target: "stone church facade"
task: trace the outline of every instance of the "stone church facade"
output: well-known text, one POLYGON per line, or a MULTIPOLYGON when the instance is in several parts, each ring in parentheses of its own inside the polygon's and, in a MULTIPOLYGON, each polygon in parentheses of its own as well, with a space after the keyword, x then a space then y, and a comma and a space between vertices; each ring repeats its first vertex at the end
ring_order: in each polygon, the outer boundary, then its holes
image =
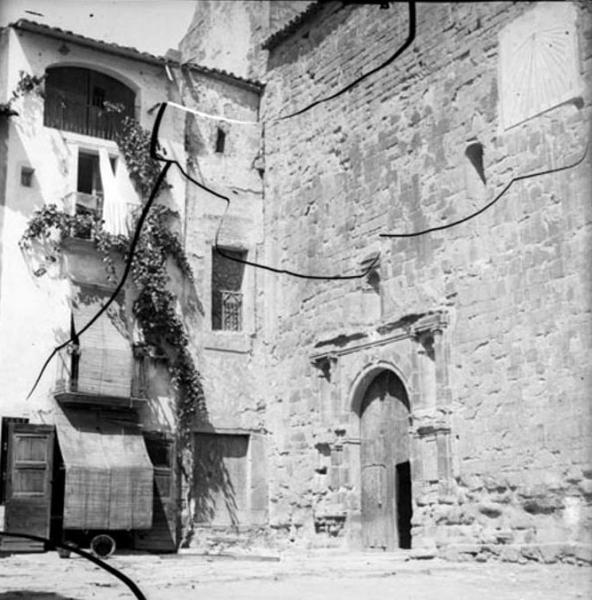
MULTIPOLYGON (((383 549, 406 547, 453 557, 499 557, 505 560, 590 560, 592 478, 590 386, 590 224, 590 9, 583 2, 417 4, 414 39, 399 57, 346 92, 299 115, 281 118, 332 94, 388 59, 410 36, 411 5, 405 3, 365 4, 313 3, 201 3, 180 50, 185 61, 197 54, 206 66, 232 65, 230 45, 214 53, 216 23, 225 10, 224 22, 241 24, 225 34, 239 33, 250 60, 236 63, 239 75, 261 79, 258 131, 228 122, 227 140, 261 137, 249 167, 261 177, 248 193, 205 168, 204 180, 234 192, 236 236, 225 245, 262 265, 328 279, 308 279, 246 266, 254 307, 244 367, 225 374, 225 361, 217 362, 218 395, 231 380, 237 397, 258 411, 264 444, 268 529, 296 544, 383 549), (489 209, 459 225, 411 237, 381 237, 437 228, 472 214, 497 197, 489 209), (261 226, 250 245, 240 239, 261 226), (260 204, 246 197, 259 194, 260 204)), ((187 216, 188 245, 201 223, 187 216)), ((220 414, 217 426, 237 419, 236 410, 220 414)), ((225 331, 227 344, 241 336, 225 331)))

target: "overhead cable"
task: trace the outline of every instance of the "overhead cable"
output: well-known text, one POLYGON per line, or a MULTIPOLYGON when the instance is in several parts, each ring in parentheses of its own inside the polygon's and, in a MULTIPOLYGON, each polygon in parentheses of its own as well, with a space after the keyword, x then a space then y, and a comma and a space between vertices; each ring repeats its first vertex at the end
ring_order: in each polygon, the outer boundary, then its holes
POLYGON ((168 105, 173 103, 164 102, 160 107, 155 120, 152 132, 151 143, 151 156, 156 159, 165 163, 169 166, 174 164, 187 179, 201 189, 226 202, 226 207, 215 234, 214 246, 217 252, 222 256, 232 261, 266 270, 272 272, 280 274, 286 274, 297 278, 317 280, 349 280, 362 278, 369 274, 375 267, 379 260, 378 256, 374 257, 370 264, 362 273, 349 275, 315 274, 304 273, 287 269, 278 268, 263 264, 234 257, 226 253, 219 245, 219 237, 225 217, 230 207, 231 201, 229 197, 224 194, 213 189, 189 175, 184 168, 176 159, 163 156, 158 153, 158 133, 163 116, 168 105))
POLYGON ((410 238, 425 235, 430 233, 447 229, 457 226, 470 220, 483 213, 500 200, 513 184, 519 181, 550 174, 556 173, 574 168, 584 161, 588 152, 590 142, 587 142, 583 155, 574 162, 570 164, 544 170, 536 172, 513 177, 495 197, 488 203, 476 211, 458 220, 446 224, 408 233, 381 233, 379 237, 394 238, 410 238))
POLYGON ((96 556, 79 548, 74 544, 67 542, 59 542, 40 536, 29 534, 6 531, 0 531, 0 540, 2 537, 22 539, 42 543, 45 551, 61 549, 69 552, 73 552, 92 562, 123 582, 131 591, 138 600, 147 600, 146 596, 142 592, 135 582, 122 572, 96 556))
POLYGON ((314 101, 308 105, 292 113, 278 117, 272 120, 283 120, 297 116, 322 103, 330 101, 351 90, 361 82, 390 64, 400 56, 412 43, 416 36, 416 17, 415 2, 408 2, 409 9, 408 24, 408 36, 402 45, 386 60, 374 68, 365 73, 338 91, 330 95, 314 101))
POLYGON ((124 271, 119 283, 107 301, 87 323, 80 330, 76 331, 73 322, 71 322, 71 332, 70 336, 66 341, 55 347, 44 363, 27 397, 28 400, 35 390, 45 370, 55 355, 71 343, 78 343, 79 337, 93 325, 96 321, 108 308, 115 300, 117 296, 122 289, 130 272, 135 250, 138 243, 142 227, 167 172, 171 165, 167 163, 160 172, 156 180, 150 195, 140 214, 130 246, 124 271))
POLYGON ((261 123, 258 121, 244 121, 230 118, 222 116, 214 115, 202 112, 174 102, 168 101, 165 103, 186 112, 205 118, 237 124, 242 125, 258 125, 261 123))
MULTIPOLYGON (((416 13, 415 2, 412 1, 407 3, 409 8, 408 23, 408 33, 407 37, 401 46, 387 59, 377 66, 363 74, 336 92, 328 96, 316 100, 304 107, 292 113, 269 119, 266 123, 280 121, 294 117, 304 113, 316 106, 334 99, 349 91, 366 79, 389 65, 399 57, 413 42, 416 36, 416 13)), ((260 121, 243 121, 201 112, 173 102, 168 102, 168 104, 180 109, 200 116, 204 118, 229 122, 244 125, 251 125, 260 124, 260 121)))

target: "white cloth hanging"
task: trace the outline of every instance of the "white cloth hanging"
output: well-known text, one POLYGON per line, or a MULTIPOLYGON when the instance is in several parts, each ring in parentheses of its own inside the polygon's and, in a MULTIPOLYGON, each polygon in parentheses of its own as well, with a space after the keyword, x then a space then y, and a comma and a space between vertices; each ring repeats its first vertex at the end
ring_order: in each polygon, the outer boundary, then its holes
POLYGON ((125 206, 125 217, 127 233, 131 236, 133 228, 133 224, 132 213, 142 202, 132 183, 124 158, 121 156, 117 162, 115 177, 115 184, 120 200, 125 206))
POLYGON ((119 190, 119 187, 112 169, 108 154, 106 149, 102 148, 99 151, 99 166, 103 190, 103 229, 108 232, 114 235, 127 235, 128 231, 126 222, 128 210, 126 202, 119 190))

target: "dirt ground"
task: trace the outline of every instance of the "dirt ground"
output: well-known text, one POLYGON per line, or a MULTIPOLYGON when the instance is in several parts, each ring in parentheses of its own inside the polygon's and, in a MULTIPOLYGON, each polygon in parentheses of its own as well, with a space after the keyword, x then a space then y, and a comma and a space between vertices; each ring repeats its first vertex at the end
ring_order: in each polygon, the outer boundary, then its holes
MULTIPOLYGON (((493 563, 452 563, 436 559, 412 560, 405 554, 330 554, 318 552, 266 557, 225 556, 207 557, 186 552, 178 555, 161 556, 134 554, 112 556, 108 562, 135 581, 149 600, 175 600, 185 598, 199 598, 205 600, 386 600, 484 600, 490 598, 497 600, 567 600, 592 598, 592 568, 563 565, 493 563)), ((0 600, 13 600, 27 598, 35 600, 108 600, 134 598, 133 594, 111 575, 82 558, 60 559, 55 552, 43 554, 14 555, 0 559, 0 600)))

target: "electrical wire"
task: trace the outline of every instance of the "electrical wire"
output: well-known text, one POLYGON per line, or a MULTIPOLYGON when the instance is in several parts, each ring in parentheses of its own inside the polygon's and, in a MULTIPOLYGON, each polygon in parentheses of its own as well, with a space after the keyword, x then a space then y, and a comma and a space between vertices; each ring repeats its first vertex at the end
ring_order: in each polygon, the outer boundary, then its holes
POLYGON ((362 278, 368 275, 375 267, 379 260, 379 256, 374 257, 367 268, 361 273, 353 275, 317 275, 299 272, 287 269, 282 269, 263 264, 234 257, 226 253, 219 245, 219 239, 224 220, 230 207, 231 201, 229 197, 211 188, 189 175, 181 164, 175 159, 165 157, 158 153, 158 136, 160 125, 167 106, 173 104, 168 102, 163 102, 160 107, 155 120, 152 132, 151 143, 151 156, 156 159, 170 165, 174 164, 186 178, 199 188, 226 202, 226 207, 216 231, 214 242, 214 247, 219 254, 228 260, 280 274, 286 274, 298 278, 316 280, 349 280, 362 278))
POLYGON ((71 324, 71 333, 69 339, 55 347, 44 363, 31 389, 26 398, 28 400, 35 390, 48 365, 56 354, 71 343, 78 343, 79 337, 93 325, 96 321, 108 308, 112 304, 123 287, 130 272, 135 250, 138 243, 142 227, 167 172, 171 165, 167 163, 160 172, 156 180, 150 195, 140 215, 130 246, 124 272, 119 283, 107 301, 87 323, 81 329, 76 332, 73 321, 71 324))
POLYGON ((0 538, 4 537, 13 538, 20 538, 43 543, 45 551, 57 549, 61 549, 73 552, 83 557, 97 565, 117 578, 127 586, 138 600, 148 600, 134 581, 117 569, 104 561, 70 543, 64 542, 56 542, 44 537, 28 534, 5 531, 0 531, 0 538))
POLYGON ((379 65, 365 73, 338 91, 326 97, 314 101, 308 105, 292 113, 275 118, 276 121, 288 119, 304 113, 316 106, 334 99, 349 91, 369 77, 390 64, 400 56, 413 42, 416 36, 416 15, 415 2, 408 2, 409 11, 408 21, 409 27, 408 36, 402 45, 386 60, 379 65))
POLYGON ((178 109, 201 117, 210 119, 214 120, 223 121, 235 124, 246 125, 258 125, 261 123, 258 121, 244 121, 230 118, 222 116, 214 115, 202 112, 174 102, 168 101, 167 100, 167 104, 174 107, 178 109))
MULTIPOLYGON (((396 60, 413 42, 416 36, 416 11, 415 2, 411 1, 407 3, 409 8, 408 15, 408 33, 407 37, 401 46, 388 58, 380 64, 357 78, 336 92, 328 96, 316 100, 302 108, 292 113, 272 118, 266 123, 275 122, 288 119, 304 113, 316 106, 334 99, 351 90, 367 78, 386 67, 396 60)), ((173 102, 168 102, 168 104, 185 111, 207 118, 214 120, 226 121, 232 123, 247 125, 259 124, 261 122, 255 121, 242 121, 221 116, 201 112, 173 102)))
POLYGON ((560 172, 574 168, 584 161, 588 152, 590 142, 588 140, 583 155, 573 163, 558 167, 513 177, 495 197, 488 203, 476 211, 458 220, 446 224, 408 233, 385 233, 379 234, 379 237, 390 238, 410 238, 420 236, 454 227, 466 222, 478 216, 483 213, 500 200, 513 184, 519 181, 527 179, 560 172))
MULTIPOLYGON (((226 202, 226 207, 215 235, 214 246, 219 254, 229 260, 280 274, 284 274, 303 279, 320 280, 350 280, 365 277, 374 269, 379 260, 379 254, 375 257, 367 268, 362 273, 354 275, 313 275, 285 269, 281 269, 231 256, 225 253, 219 246, 219 237, 224 219, 230 207, 230 198, 210 188, 189 175, 178 161, 161 156, 157 151, 158 145, 158 131, 167 105, 207 118, 245 125, 253 125, 258 123, 251 121, 242 121, 204 113, 173 102, 165 102, 160 105, 152 130, 150 148, 151 157, 165 164, 145 205, 139 218, 129 251, 125 269, 118 286, 107 301, 82 329, 76 332, 73 328, 69 339, 55 348, 45 362, 27 398, 31 397, 48 365, 55 355, 69 344, 74 342, 107 310, 123 287, 129 274, 135 250, 143 224, 161 185, 171 165, 174 164, 187 179, 201 189, 226 202)), ((390 64, 408 48, 416 37, 416 14, 414 2, 409 2, 409 32, 405 41, 392 56, 376 67, 365 73, 343 88, 331 95, 317 100, 295 112, 271 120, 274 121, 284 120, 300 115, 318 105, 336 98, 352 89, 362 81, 390 64)), ((555 169, 551 169, 531 174, 514 177, 492 201, 474 213, 455 222, 410 233, 379 234, 379 237, 410 238, 459 225, 481 214, 498 201, 516 181, 573 168, 583 161, 588 151, 588 144, 583 156, 576 163, 555 169)))

